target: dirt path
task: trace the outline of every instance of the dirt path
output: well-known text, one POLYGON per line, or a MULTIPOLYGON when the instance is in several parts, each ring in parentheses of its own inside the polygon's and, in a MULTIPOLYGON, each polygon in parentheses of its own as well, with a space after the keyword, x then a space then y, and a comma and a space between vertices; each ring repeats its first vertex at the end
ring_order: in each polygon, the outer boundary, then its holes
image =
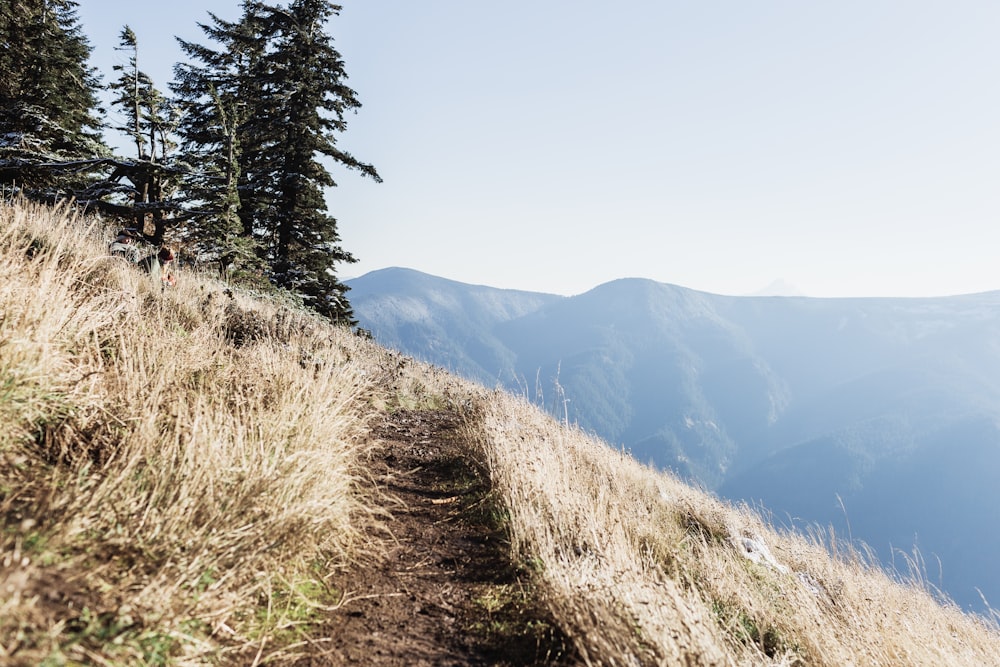
POLYGON ((376 434, 386 445, 372 460, 374 477, 400 504, 393 509, 392 536, 385 559, 345 575, 342 585, 349 598, 328 622, 332 648, 317 664, 404 665, 409 667, 476 665, 563 665, 576 663, 568 654, 567 643, 546 615, 524 573, 518 572, 509 561, 506 541, 489 496, 488 479, 467 461, 468 449, 461 443, 461 418, 449 411, 402 411, 389 416, 376 434))

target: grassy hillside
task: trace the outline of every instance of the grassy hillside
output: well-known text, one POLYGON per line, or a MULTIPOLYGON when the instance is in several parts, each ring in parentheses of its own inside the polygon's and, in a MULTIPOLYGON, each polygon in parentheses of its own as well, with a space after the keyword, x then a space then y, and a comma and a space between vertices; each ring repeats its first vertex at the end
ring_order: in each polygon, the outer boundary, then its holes
MULTIPOLYGON (((736 508, 633 461, 510 394, 484 389, 401 357, 278 301, 257 299, 184 269, 175 288, 162 291, 145 275, 106 254, 108 231, 63 209, 0 205, 0 664, 196 665, 211 664, 331 664, 323 642, 348 626, 355 601, 339 583, 386 558, 400 504, 373 471, 374 453, 384 447, 378 426, 391 414, 448 412, 462 416, 458 448, 467 465, 437 472, 479 470, 486 480, 476 502, 503 532, 503 552, 522 576, 520 606, 566 638, 560 652, 535 655, 537 663, 612 665, 943 665, 1000 665, 1000 633, 993 621, 967 615, 925 590, 918 553, 904 585, 868 566, 865 557, 820 531, 810 538, 776 532, 747 508, 736 508)), ((498 629, 471 622, 458 629, 475 638, 498 629)), ((424 438, 404 428, 396 438, 424 438)), ((485 614, 495 614, 488 600, 479 600, 485 614)))

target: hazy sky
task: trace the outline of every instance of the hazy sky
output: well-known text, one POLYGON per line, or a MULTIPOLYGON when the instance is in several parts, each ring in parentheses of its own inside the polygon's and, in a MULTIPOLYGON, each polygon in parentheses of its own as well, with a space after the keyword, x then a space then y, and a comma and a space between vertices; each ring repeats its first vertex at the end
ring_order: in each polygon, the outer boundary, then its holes
MULTIPOLYGON (((942 295, 1000 289, 1000 3, 993 0, 831 0, 827 2, 748 0, 512 0, 504 4, 459 0, 343 0, 343 11, 329 26, 363 106, 338 144, 379 169, 382 185, 341 170, 328 198, 346 249, 362 261, 341 267, 342 278, 389 266, 405 266, 464 282, 573 295, 615 278, 638 276, 721 294, 749 294, 780 277, 810 296, 903 296, 942 295)), ((116 0, 81 0, 80 17, 94 49, 93 62, 111 80, 118 32, 128 22, 140 40, 140 65, 165 91, 179 53, 173 35, 205 43, 197 25, 211 11, 228 20, 239 16, 238 0, 121 3, 116 0)))

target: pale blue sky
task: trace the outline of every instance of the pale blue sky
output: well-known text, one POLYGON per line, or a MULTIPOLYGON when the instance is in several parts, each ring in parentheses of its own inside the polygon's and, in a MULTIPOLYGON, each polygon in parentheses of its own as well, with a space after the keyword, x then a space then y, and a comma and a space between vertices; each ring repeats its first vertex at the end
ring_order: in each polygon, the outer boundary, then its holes
MULTIPOLYGON (((638 276, 721 294, 745 294, 781 277, 809 296, 912 296, 958 294, 1000 288, 1000 27, 1000 4, 992 0, 830 0, 826 2, 712 0, 512 0, 504 4, 457 0, 343 0, 344 11, 330 26, 363 106, 339 140, 341 146, 375 165, 386 182, 378 184, 343 171, 328 198, 346 248, 362 261, 340 269, 343 278, 388 266, 405 266, 465 282, 574 295, 614 278, 638 276)), ((110 0, 81 0, 80 18, 95 50, 93 62, 111 79, 118 31, 128 22, 140 38, 140 64, 164 90, 179 52, 172 35, 205 42, 195 24, 212 11, 229 20, 240 14, 237 0, 122 3, 110 0)))

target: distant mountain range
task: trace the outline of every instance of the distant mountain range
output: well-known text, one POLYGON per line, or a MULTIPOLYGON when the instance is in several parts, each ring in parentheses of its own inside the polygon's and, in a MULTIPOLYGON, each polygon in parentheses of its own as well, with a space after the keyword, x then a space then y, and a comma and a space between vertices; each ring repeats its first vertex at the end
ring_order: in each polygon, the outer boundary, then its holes
POLYGON ((641 279, 620 279, 572 297, 468 285, 405 269, 383 269, 349 281, 351 302, 358 320, 380 343, 491 386, 500 384, 657 467, 667 468, 726 497, 764 506, 778 525, 832 526, 846 539, 864 540, 884 562, 904 571, 914 565, 929 584, 940 588, 965 608, 982 610, 982 597, 1000 607, 1000 574, 994 562, 1000 542, 1000 292, 940 298, 823 299, 800 297, 720 296, 641 279))

